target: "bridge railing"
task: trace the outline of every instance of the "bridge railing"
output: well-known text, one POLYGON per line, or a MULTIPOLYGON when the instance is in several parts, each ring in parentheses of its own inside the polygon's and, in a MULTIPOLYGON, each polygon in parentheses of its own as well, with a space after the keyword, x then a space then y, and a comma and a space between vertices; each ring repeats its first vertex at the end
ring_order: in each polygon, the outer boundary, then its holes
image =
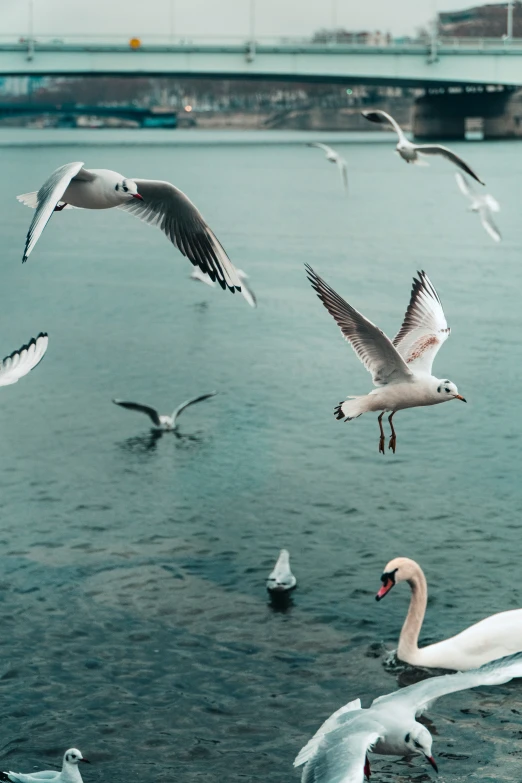
MULTIPOLYGON (((255 36, 255 44, 257 48, 296 48, 304 51, 337 50, 363 50, 374 51, 378 49, 387 51, 394 50, 405 52, 420 53, 435 45, 438 50, 499 52, 522 51, 522 39, 497 38, 445 37, 441 36, 434 39, 426 37, 416 39, 404 38, 393 39, 376 35, 362 36, 357 34, 349 35, 341 33, 337 36, 323 36, 321 40, 303 37, 255 36)), ((25 34, 11 35, 0 35, 0 49, 9 49, 13 51, 25 51, 29 46, 35 50, 69 51, 74 50, 113 50, 118 51, 131 49, 132 35, 111 35, 89 34, 60 36, 50 35, 37 35, 30 39, 25 34)), ((135 49, 179 49, 195 47, 244 47, 252 43, 246 35, 221 36, 181 35, 160 35, 148 34, 135 39, 135 49)))

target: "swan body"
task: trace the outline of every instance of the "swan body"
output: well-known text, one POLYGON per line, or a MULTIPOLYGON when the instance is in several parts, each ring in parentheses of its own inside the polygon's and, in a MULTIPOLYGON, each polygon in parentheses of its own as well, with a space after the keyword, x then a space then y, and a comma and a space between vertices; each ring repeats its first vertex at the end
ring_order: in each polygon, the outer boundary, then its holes
POLYGON ((394 585, 402 581, 407 581, 411 589, 411 600, 407 616, 401 631, 397 653, 399 659, 415 666, 466 671, 522 650, 522 609, 511 610, 495 614, 471 626, 453 637, 425 647, 418 648, 418 639, 424 618, 427 602, 427 582, 421 567, 412 559, 401 557, 392 560, 387 564, 381 577, 382 585, 375 598, 380 601, 391 589, 394 585))

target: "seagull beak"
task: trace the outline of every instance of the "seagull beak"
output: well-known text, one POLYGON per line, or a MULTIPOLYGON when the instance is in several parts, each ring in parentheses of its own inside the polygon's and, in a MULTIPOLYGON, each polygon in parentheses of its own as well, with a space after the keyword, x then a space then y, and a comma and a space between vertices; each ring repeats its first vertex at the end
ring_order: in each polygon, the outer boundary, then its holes
POLYGON ((391 578, 383 576, 383 586, 379 590, 375 597, 378 602, 391 590, 395 583, 391 578))
POLYGON ((138 193, 134 194, 132 194, 133 198, 140 200, 143 200, 143 197, 138 193))
POLYGON ((438 767, 436 762, 433 756, 426 756, 427 759, 436 772, 438 773, 438 767))
POLYGON ((84 758, 81 758, 80 761, 86 763, 91 763, 88 759, 84 758))
POLYGON ((455 398, 460 400, 466 403, 467 401, 464 397, 458 394, 453 396, 455 397, 455 398))

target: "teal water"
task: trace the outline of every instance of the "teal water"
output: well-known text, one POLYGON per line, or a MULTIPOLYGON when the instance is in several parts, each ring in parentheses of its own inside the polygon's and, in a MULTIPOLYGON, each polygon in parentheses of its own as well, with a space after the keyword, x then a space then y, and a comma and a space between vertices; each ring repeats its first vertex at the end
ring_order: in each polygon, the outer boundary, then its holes
MULTIPOLYGON (((349 163, 350 197, 344 198, 336 170, 302 143, 194 144, 128 146, 113 133, 105 145, 94 130, 75 138, 15 134, 1 138, 2 323, 0 352, 5 355, 42 329, 50 333, 50 349, 40 368, 18 384, 1 390, 0 592, 2 617, 0 684, 3 718, 2 767, 16 769, 58 762, 65 747, 78 746, 95 764, 83 771, 85 783, 132 777, 189 781, 291 779, 293 757, 330 711, 358 696, 367 701, 398 686, 394 675, 384 670, 381 645, 393 650, 410 597, 404 585, 379 605, 374 600, 382 568, 395 555, 415 557, 426 571, 431 597, 422 641, 439 640, 494 612, 522 605, 519 588, 520 444, 522 229, 518 199, 522 162, 518 143, 470 143, 453 145, 482 176, 503 208, 497 219, 505 241, 496 247, 467 208, 448 164, 435 160, 429 169, 406 166, 376 137, 339 145, 349 163), (452 334, 436 359, 435 372, 454 381, 468 401, 397 414, 398 454, 378 455, 378 424, 372 415, 347 425, 334 420, 333 408, 345 395, 369 392, 371 380, 306 282, 303 263, 310 263, 336 290, 392 336, 401 324, 415 270, 426 269, 441 296, 452 334), (132 176, 171 180, 195 201, 237 265, 248 271, 260 305, 254 312, 243 300, 189 281, 190 267, 161 234, 124 213, 67 211, 54 216, 26 265, 20 261, 31 214, 14 197, 36 188, 54 168, 74 158, 132 176), (219 396, 185 413, 180 428, 188 437, 151 438, 148 419, 112 406, 111 397, 135 399, 169 412, 187 396, 216 389, 219 396), (290 611, 276 614, 267 604, 264 582, 281 546, 288 547, 299 585, 290 611)), ((429 712, 442 779, 520 780, 520 685, 447 696, 429 712)), ((422 762, 374 758, 375 780, 433 777, 422 762)))

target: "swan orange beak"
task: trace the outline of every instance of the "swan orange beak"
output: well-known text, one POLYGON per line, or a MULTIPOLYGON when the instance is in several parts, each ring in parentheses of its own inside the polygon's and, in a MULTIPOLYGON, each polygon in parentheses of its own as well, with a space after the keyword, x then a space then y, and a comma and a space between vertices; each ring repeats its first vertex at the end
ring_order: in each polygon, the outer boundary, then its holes
POLYGON ((454 398, 458 399, 466 403, 467 401, 464 397, 458 394, 453 396, 455 397, 454 398))
POLYGON ((436 772, 438 773, 438 767, 436 762, 433 756, 426 756, 427 759, 436 772))
POLYGON ((379 590, 375 597, 378 602, 391 590, 395 583, 392 579, 388 577, 379 590))

